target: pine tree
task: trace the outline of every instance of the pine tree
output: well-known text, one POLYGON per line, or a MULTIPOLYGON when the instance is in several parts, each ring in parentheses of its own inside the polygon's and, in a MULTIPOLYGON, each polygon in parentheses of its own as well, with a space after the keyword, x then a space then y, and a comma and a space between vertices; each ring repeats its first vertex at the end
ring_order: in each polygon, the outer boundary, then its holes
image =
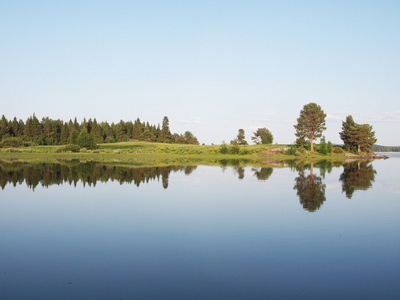
POLYGON ((246 145, 248 144, 246 140, 245 142, 245 131, 243 129, 239 129, 238 132, 237 138, 233 142, 239 145, 246 145))
POLYGON ((299 138, 302 139, 306 138, 310 140, 311 147, 311 151, 314 151, 313 145, 315 139, 321 137, 324 130, 326 130, 325 121, 326 115, 319 105, 312 103, 303 106, 303 109, 301 110, 299 118, 297 120, 297 125, 294 125, 296 131, 295 135, 299 138))
POLYGON ((358 146, 357 147, 358 152, 365 151, 371 148, 373 145, 377 140, 375 137, 375 133, 372 129, 372 126, 368 124, 357 124, 353 127, 351 127, 350 132, 351 141, 358 146))
POLYGON ((369 150, 377 140, 375 136, 375 132, 373 130, 371 125, 367 124, 359 124, 355 123, 351 115, 346 117, 346 121, 342 122, 342 130, 339 134, 344 143, 344 144, 347 149, 356 150, 359 152, 369 150))

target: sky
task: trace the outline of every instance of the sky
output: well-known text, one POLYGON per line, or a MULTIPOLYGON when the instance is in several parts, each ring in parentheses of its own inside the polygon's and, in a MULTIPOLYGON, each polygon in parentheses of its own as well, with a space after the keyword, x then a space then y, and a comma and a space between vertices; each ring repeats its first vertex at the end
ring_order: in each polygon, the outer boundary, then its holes
POLYGON ((244 129, 247 142, 251 143, 251 137, 258 127, 267 127, 274 136, 274 143, 291 144, 296 140, 294 126, 304 105, 313 102, 318 103, 327 115, 325 136, 327 141, 340 144, 339 132, 346 116, 352 115, 356 123, 372 125, 379 145, 400 146, 400 1, 356 1, 285 1, 250 0, 154 1, 83 1, 47 1, 1 0, 0 6, 0 114, 9 119, 15 117, 25 120, 34 113, 38 118, 47 117, 67 121, 76 117, 80 121, 91 118, 101 121, 116 122, 140 119, 151 124, 161 124, 164 116, 168 116, 171 132, 183 133, 189 129, 201 143, 220 144, 236 138, 239 128, 244 129))

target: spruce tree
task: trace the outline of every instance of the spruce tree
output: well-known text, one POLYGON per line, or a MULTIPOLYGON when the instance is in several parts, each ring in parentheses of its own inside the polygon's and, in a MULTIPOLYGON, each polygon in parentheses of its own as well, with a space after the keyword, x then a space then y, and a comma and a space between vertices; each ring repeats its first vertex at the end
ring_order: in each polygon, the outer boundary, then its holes
POLYGON ((351 130, 356 126, 356 123, 354 121, 352 116, 350 115, 348 116, 347 116, 345 121, 342 121, 342 130, 339 134, 344 143, 344 145, 348 150, 352 150, 357 145, 352 140, 350 134, 351 130))
POLYGON ((163 119, 162 127, 159 140, 162 142, 170 142, 171 140, 171 133, 169 127, 169 121, 167 116, 166 115, 163 119))
POLYGON ((3 115, 0 121, 0 140, 2 140, 4 138, 9 137, 9 124, 5 116, 3 115))
POLYGON ((59 143, 62 145, 64 145, 68 144, 69 134, 69 128, 67 123, 64 123, 61 130, 60 141, 59 143))

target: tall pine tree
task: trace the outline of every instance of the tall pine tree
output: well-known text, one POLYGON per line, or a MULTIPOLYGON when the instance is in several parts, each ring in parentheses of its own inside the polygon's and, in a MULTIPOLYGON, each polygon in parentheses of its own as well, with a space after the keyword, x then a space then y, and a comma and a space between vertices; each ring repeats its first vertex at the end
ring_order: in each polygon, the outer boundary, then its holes
POLYGON ((297 125, 293 125, 296 130, 295 134, 300 140, 306 138, 310 140, 311 147, 311 151, 315 151, 313 145, 315 139, 321 137, 324 130, 326 130, 325 121, 326 115, 320 106, 315 103, 310 103, 303 106, 303 109, 301 110, 299 118, 297 120, 297 125))

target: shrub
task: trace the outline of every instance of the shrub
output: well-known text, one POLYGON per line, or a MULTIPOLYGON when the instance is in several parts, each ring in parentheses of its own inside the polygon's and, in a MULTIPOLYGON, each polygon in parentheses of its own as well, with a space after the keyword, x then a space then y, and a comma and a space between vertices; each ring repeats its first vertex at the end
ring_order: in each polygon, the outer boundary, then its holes
POLYGON ((2 142, 0 143, 0 147, 10 147, 15 148, 22 147, 24 146, 24 142, 21 138, 17 137, 10 137, 8 138, 4 138, 2 142))
POLYGON ((340 147, 334 147, 333 152, 337 154, 339 154, 343 153, 344 150, 340 147))
POLYGON ((241 149, 240 151, 240 155, 245 155, 249 154, 249 150, 245 148, 246 149, 241 149))
POLYGON ((3 151, 6 152, 21 152, 17 149, 13 148, 7 148, 3 151))
POLYGON ((58 153, 71 151, 69 152, 79 152, 81 148, 80 147, 79 145, 71 144, 67 145, 66 145, 57 149, 56 152, 58 153))
POLYGON ((328 140, 327 147, 327 153, 332 153, 333 149, 333 144, 329 141, 328 140))
POLYGON ((225 154, 229 151, 228 150, 226 143, 225 144, 224 140, 219 149, 219 151, 220 153, 225 154))
POLYGON ((233 154, 239 154, 239 146, 236 144, 232 144, 229 148, 229 152, 233 154))
POLYGON ((286 153, 288 155, 298 155, 297 147, 293 145, 292 145, 286 153))

